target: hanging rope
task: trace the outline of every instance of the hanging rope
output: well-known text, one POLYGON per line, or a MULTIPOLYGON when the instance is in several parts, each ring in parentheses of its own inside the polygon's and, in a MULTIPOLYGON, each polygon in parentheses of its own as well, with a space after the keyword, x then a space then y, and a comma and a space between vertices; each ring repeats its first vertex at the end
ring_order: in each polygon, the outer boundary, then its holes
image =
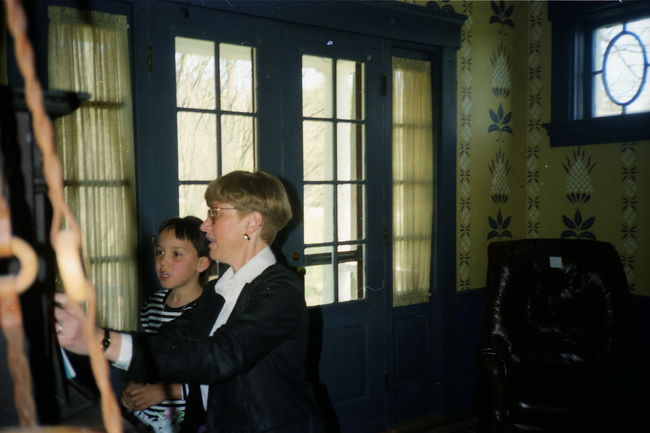
POLYGON ((3 194, 3 184, 2 179, 0 175, 0 258, 16 257, 20 263, 20 272, 15 276, 0 276, 0 325, 7 344, 7 360, 14 387, 14 402, 21 427, 31 427, 36 425, 36 414, 34 401, 32 395, 31 371, 24 350, 24 339, 23 322, 18 295, 30 286, 36 277, 37 267, 37 260, 34 251, 27 243, 11 234, 10 212, 3 194))
POLYGON ((92 369, 101 397, 101 406, 104 424, 108 433, 121 433, 123 429, 120 410, 110 384, 108 365, 100 346, 94 338, 96 307, 95 288, 85 275, 81 259, 81 235, 79 225, 71 210, 65 202, 62 175, 62 166, 54 145, 54 131, 43 102, 43 92, 36 75, 33 48, 27 36, 27 21, 19 0, 4 0, 9 33, 13 36, 17 64, 23 78, 27 105, 31 114, 33 133, 42 155, 45 179, 48 187, 48 196, 52 206, 52 222, 50 234, 50 242, 55 252, 59 270, 66 292, 71 300, 79 304, 86 303, 87 317, 84 326, 92 369))

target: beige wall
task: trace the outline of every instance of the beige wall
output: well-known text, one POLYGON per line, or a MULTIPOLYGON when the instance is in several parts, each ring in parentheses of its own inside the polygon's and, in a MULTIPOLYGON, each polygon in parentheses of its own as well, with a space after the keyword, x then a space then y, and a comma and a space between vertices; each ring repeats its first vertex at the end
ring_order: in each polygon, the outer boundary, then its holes
POLYGON ((469 16, 462 30, 462 46, 458 53, 457 240, 457 290, 484 287, 487 261, 486 252, 488 242, 507 238, 508 231, 513 239, 533 237, 560 238, 581 215, 582 230, 573 230, 573 237, 593 235, 596 239, 612 243, 621 255, 632 292, 650 297, 650 179, 650 142, 632 142, 551 148, 543 124, 550 121, 551 26, 547 19, 546 2, 536 1, 505 2, 505 7, 497 13, 489 1, 456 1, 449 2, 456 12, 469 16), (502 131, 488 132, 493 124, 502 131), (508 125, 513 133, 502 132, 508 125), (499 106, 504 114, 499 118, 499 106), (497 116, 492 120, 490 110, 497 116))

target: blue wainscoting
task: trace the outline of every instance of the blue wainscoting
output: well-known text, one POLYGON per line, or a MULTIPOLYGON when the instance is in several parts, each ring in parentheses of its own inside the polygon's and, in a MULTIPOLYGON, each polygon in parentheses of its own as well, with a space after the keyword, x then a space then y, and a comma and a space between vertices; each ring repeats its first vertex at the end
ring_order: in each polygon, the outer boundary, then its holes
POLYGON ((632 295, 632 324, 635 340, 642 346, 649 350, 650 344, 650 297, 646 296, 632 295))
POLYGON ((456 299, 456 357, 457 361, 456 368, 456 413, 463 414, 475 411, 478 378, 477 355, 483 330, 484 314, 485 290, 481 288, 457 292, 456 299))

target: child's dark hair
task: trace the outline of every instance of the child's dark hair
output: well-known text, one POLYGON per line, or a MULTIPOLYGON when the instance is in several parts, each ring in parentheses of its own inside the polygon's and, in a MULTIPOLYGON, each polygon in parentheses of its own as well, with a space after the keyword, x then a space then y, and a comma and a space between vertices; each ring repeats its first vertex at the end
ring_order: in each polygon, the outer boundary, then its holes
MULTIPOLYGON (((198 253, 198 257, 206 257, 211 260, 209 256, 209 243, 204 233, 200 230, 201 220, 194 216, 187 216, 182 218, 178 217, 171 218, 162 222, 159 227, 158 236, 165 231, 169 230, 173 230, 177 239, 190 241, 198 253)), ((212 266, 210 266, 199 275, 199 280, 202 285, 206 285, 212 266)))

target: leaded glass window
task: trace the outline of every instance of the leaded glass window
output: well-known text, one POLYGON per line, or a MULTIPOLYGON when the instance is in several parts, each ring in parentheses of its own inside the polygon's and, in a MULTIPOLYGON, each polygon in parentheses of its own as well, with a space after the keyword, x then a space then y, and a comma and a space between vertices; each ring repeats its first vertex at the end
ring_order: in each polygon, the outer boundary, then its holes
POLYGON ((632 21, 624 21, 606 25, 596 28, 593 35, 593 96, 592 103, 593 117, 630 114, 650 111, 650 87, 648 79, 650 36, 650 16, 632 21))

